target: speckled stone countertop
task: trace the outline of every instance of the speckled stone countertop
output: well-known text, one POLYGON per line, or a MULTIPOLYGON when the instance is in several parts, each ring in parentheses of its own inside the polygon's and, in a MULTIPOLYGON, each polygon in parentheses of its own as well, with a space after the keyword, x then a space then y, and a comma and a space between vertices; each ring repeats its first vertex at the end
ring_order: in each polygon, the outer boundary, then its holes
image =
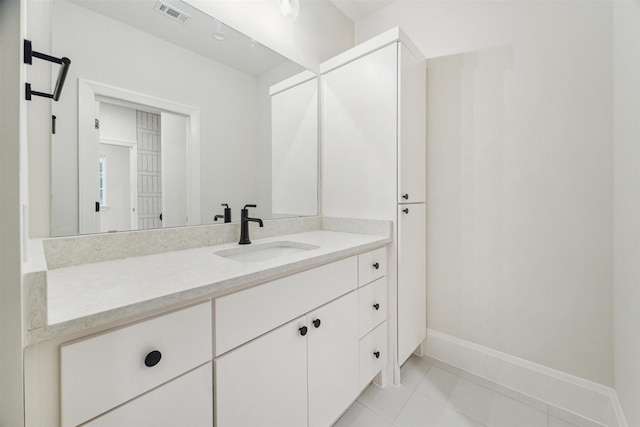
POLYGON ((140 316, 207 297, 212 298, 239 290, 383 246, 391 241, 389 236, 360 234, 336 231, 318 230, 254 240, 254 244, 281 241, 289 241, 318 246, 318 248, 257 262, 239 262, 213 254, 221 250, 238 247, 237 242, 121 259, 83 264, 46 271, 46 313, 41 326, 27 331, 28 344, 140 316))

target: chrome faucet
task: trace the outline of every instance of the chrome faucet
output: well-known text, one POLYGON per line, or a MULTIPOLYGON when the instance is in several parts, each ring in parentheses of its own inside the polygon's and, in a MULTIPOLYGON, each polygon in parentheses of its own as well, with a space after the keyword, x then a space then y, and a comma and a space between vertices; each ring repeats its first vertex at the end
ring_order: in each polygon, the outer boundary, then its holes
POLYGON ((263 221, 258 218, 250 218, 248 215, 248 208, 255 208, 257 205, 245 205, 241 212, 241 234, 239 244, 251 244, 249 236, 249 222, 257 222, 261 228, 263 226, 263 221))

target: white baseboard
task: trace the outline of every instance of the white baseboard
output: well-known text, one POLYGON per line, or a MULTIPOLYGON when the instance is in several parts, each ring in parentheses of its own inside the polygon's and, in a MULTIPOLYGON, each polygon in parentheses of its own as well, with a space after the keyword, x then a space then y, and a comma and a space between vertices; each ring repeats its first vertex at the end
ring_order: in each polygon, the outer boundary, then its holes
POLYGON ((550 405, 549 410, 555 409, 573 414, 602 425, 611 426, 627 427, 626 421, 614 389, 591 381, 482 346, 434 330, 428 329, 426 341, 426 354, 431 357, 507 388, 544 402, 550 405))
POLYGON ((628 425, 621 405, 616 393, 614 389, 612 389, 611 399, 613 412, 616 419, 620 427, 628 427, 628 425))

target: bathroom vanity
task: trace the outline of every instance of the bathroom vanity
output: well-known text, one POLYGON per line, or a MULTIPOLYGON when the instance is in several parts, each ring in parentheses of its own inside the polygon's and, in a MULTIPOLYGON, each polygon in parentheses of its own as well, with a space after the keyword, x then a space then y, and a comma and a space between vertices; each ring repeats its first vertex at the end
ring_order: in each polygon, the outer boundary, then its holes
MULTIPOLYGON (((304 426, 323 427, 333 424, 371 382, 400 384, 400 365, 422 344, 426 333, 425 223, 425 60, 398 27, 319 65, 320 76, 278 57, 258 61, 259 69, 236 69, 196 51, 193 38, 181 41, 193 53, 173 53, 173 40, 158 26, 130 28, 118 7, 103 15, 70 1, 50 4, 52 47, 76 59, 69 75, 68 96, 50 109, 60 121, 55 136, 30 131, 30 153, 51 145, 51 185, 51 209, 32 204, 33 224, 51 224, 51 237, 106 231, 110 233, 31 241, 30 263, 23 285, 25 417, 27 426, 304 426), (239 224, 205 225, 221 217, 220 206, 245 206, 242 243, 239 224), (178 156, 171 154, 170 124, 172 115, 181 117, 176 133, 189 135, 178 156), (125 202, 123 225, 106 225, 118 193, 125 202), (127 118, 114 127, 132 134, 131 139, 109 134, 109 113, 127 118), (129 177, 119 194, 113 181, 98 179, 104 165, 112 169, 101 177, 129 177), (247 203, 257 203, 255 218, 264 228, 248 223, 247 203), (156 216, 152 230, 139 220, 142 213, 156 216), (137 163, 165 175, 150 179, 137 163), (99 148, 128 152, 122 158, 102 153, 99 148), (110 45, 100 48, 105 33, 114 33, 110 45), (159 130, 159 134, 136 139, 136 133, 159 130), (161 87, 149 86, 148 75, 156 75, 161 87), (75 22, 86 27, 80 44, 75 22), (138 68, 122 70, 122 63, 136 63, 138 68), (68 159, 78 159, 77 169, 68 166, 68 159), (177 166, 168 159, 188 159, 177 166), (193 78, 171 80, 177 74, 193 78), (181 197, 169 197, 169 188, 181 197), (100 61, 90 60, 99 51, 100 61)), ((189 15, 202 17, 200 12, 180 2, 189 15)), ((211 17, 204 18, 232 36, 230 32, 211 17)), ((256 41, 244 42, 255 57, 256 41)), ((28 117, 34 128, 43 117, 28 117)), ((131 8, 144 2, 124 2, 131 8)))
POLYGON ((330 426, 376 376, 379 383, 386 383, 388 314, 386 280, 388 235, 369 235, 320 230, 254 240, 253 244, 240 247, 233 243, 64 267, 46 271, 47 323, 26 333, 30 342, 25 351, 28 425, 92 426, 143 425, 235 426, 260 425, 330 426))

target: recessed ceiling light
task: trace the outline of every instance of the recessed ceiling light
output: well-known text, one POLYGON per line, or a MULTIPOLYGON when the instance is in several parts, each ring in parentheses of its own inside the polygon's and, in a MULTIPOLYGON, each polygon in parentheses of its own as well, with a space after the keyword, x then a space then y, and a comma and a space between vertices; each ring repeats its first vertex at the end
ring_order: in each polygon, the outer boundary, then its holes
POLYGON ((225 39, 225 35, 221 32, 215 32, 214 34, 213 32, 213 36, 216 40, 220 41, 224 41, 225 39))
POLYGON ((298 0, 278 0, 280 7, 280 12, 284 18, 288 20, 293 21, 298 17, 300 4, 298 0))

